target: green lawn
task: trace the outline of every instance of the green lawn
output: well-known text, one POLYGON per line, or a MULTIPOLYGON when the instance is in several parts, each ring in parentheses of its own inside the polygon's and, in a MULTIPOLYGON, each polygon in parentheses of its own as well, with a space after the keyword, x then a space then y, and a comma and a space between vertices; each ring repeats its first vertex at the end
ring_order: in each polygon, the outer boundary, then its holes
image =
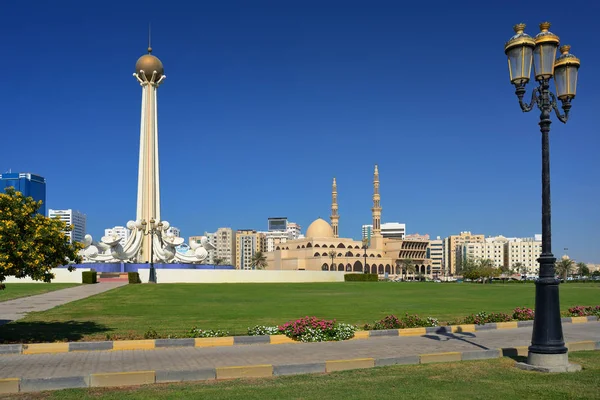
MULTIPOLYGON (((341 283, 253 284, 195 284, 129 285, 43 312, 29 314, 26 318, 0 327, 0 340, 6 342, 22 342, 74 340, 105 340, 110 333, 112 339, 141 338, 150 327, 162 336, 180 336, 195 326, 204 329, 222 329, 234 334, 246 334, 247 327, 259 324, 276 325, 297 318, 310 315, 356 324, 371 322, 390 314, 401 315, 406 312, 435 317, 445 321, 481 311, 509 312, 517 306, 534 306, 534 284, 528 284, 458 284, 370 282, 347 282, 341 283)), ((562 309, 577 305, 594 305, 600 303, 600 284, 562 284, 560 290, 562 309)))
POLYGON ((70 283, 7 283, 5 289, 0 291, 0 302, 22 297, 30 296, 67 288, 79 285, 78 284, 70 283))
POLYGON ((103 389, 76 389, 26 395, 28 399, 51 399, 70 400, 101 399, 105 400, 162 399, 207 399, 216 400, 313 399, 459 399, 546 399, 600 399, 600 351, 570 353, 570 360, 583 365, 583 371, 569 374, 546 374, 523 371, 514 367, 515 360, 508 358, 480 361, 387 367, 323 374, 288 376, 264 379, 224 381, 202 383, 153 385, 135 388, 103 389))

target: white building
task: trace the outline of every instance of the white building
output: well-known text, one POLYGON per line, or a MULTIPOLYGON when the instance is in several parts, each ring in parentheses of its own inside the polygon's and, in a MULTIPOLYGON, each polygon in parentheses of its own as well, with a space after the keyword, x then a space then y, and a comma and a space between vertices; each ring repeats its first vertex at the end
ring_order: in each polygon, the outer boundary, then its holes
POLYGON ((439 235, 435 240, 429 240, 429 244, 427 250, 426 257, 431 260, 432 271, 432 275, 438 275, 442 274, 443 268, 443 241, 439 235))
POLYGON ((505 265, 505 247, 508 242, 508 239, 502 236, 493 237, 485 238, 484 242, 480 243, 466 243, 462 245, 461 254, 462 252, 462 259, 471 259, 475 260, 486 259, 493 261, 494 267, 499 268, 505 265))
MULTIPOLYGON (((406 224, 402 223, 394 222, 387 223, 381 223, 381 235, 385 238, 405 239, 406 229, 406 224)), ((367 225, 362 225, 362 239, 368 239, 370 240, 373 228, 372 224, 367 225)))
MULTIPOLYGON (((520 266, 525 268, 528 274, 533 274, 538 272, 539 268, 539 264, 537 260, 541 254, 541 235, 536 235, 532 238, 510 238, 506 250, 506 259, 507 265, 516 270, 520 266)), ((521 273, 523 271, 515 271, 521 273)))
POLYGON ((304 235, 301 234, 301 226, 298 224, 293 222, 289 222, 287 225, 287 231, 289 240, 295 240, 300 238, 304 235))
POLYGON ((48 216, 51 218, 57 218, 69 225, 73 225, 73 230, 65 233, 69 238, 69 243, 78 242, 83 243, 86 232, 86 215, 79 212, 71 209, 61 210, 56 210, 50 209, 48 212, 48 216))
POLYGON ((111 236, 115 235, 121 238, 120 243, 123 247, 129 237, 130 233, 129 229, 123 226, 116 226, 112 228, 105 229, 105 236, 111 236))
MULTIPOLYGON (((223 227, 218 229, 217 231, 213 233, 205 232, 204 236, 206 236, 209 242, 215 246, 216 250, 208 250, 208 256, 204 263, 209 264, 216 264, 218 259, 220 265, 235 265, 236 257, 236 249, 235 232, 230 228, 223 227)), ((200 243, 201 236, 192 236, 188 239, 190 244, 193 242, 200 243)))

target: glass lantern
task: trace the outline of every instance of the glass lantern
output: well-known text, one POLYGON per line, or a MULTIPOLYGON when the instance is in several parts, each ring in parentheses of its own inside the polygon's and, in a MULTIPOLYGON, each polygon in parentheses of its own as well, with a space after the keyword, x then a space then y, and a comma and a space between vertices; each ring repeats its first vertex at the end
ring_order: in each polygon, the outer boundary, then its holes
POLYGON ((530 80, 533 52, 535 45, 535 40, 525 33, 524 34, 525 24, 516 24, 513 28, 516 34, 505 44, 505 53, 508 57, 508 64, 511 83, 518 85, 525 84, 530 80))
POLYGON ((548 22, 544 22, 540 24, 541 32, 535 36, 535 47, 533 52, 535 76, 536 80, 550 79, 553 75, 554 71, 554 64, 556 56, 556 52, 559 44, 559 37, 549 31, 551 24, 548 22))
POLYGON ((580 59, 569 53, 571 46, 565 45, 560 47, 561 54, 554 64, 554 78, 555 80, 557 97, 563 101, 573 99, 576 94, 576 90, 578 74, 578 70, 580 66, 580 59))

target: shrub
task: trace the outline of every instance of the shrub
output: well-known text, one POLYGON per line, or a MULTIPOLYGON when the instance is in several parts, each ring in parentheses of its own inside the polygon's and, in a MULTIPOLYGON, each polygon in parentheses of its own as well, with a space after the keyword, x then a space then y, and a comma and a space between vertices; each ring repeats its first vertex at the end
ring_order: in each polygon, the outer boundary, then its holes
POLYGON ((144 333, 144 339, 155 339, 159 338, 159 334, 154 329, 150 328, 144 333))
POLYGON ((83 271, 82 274, 82 283, 85 284, 93 284, 97 283, 97 272, 95 271, 83 271))
POLYGON ((357 328, 353 325, 338 323, 334 320, 323 320, 316 317, 307 317, 302 318, 279 326, 279 331, 292 339, 304 342, 338 341, 352 338, 357 328))
POLYGON ((129 272, 128 274, 128 278, 129 284, 140 284, 141 282, 138 272, 129 272))
POLYGON ((253 327, 249 327, 247 330, 249 336, 270 335, 277 335, 284 334, 280 331, 278 326, 262 326, 258 325, 253 327))
POLYGON ((382 320, 375 322, 372 326, 368 324, 365 325, 365 330, 374 329, 372 330, 394 329, 398 329, 422 327, 432 327, 439 326, 439 320, 431 317, 428 317, 424 319, 416 315, 409 315, 407 312, 404 317, 400 319, 394 315, 385 316, 382 320))
POLYGON ((568 315, 571 316, 598 316, 600 319, 600 305, 596 305, 598 306, 578 306, 572 307, 568 309, 568 315))
POLYGON ((468 316, 464 319, 463 323, 470 324, 474 324, 481 325, 487 323, 503 322, 507 322, 512 320, 511 316, 505 313, 491 313, 481 312, 477 314, 472 314, 468 316))
POLYGON ((526 307, 520 308, 522 307, 518 307, 513 310, 513 316, 512 314, 513 319, 520 321, 533 320, 534 318, 534 310, 531 309, 526 307))
POLYGON ((372 281, 377 282, 378 280, 378 275, 376 274, 353 273, 352 273, 350 274, 345 274, 344 277, 344 281, 372 281))
POLYGON ((195 327, 191 329, 189 333, 189 337, 196 338, 222 337, 228 336, 229 332, 228 331, 218 330, 203 330, 196 327, 195 327))

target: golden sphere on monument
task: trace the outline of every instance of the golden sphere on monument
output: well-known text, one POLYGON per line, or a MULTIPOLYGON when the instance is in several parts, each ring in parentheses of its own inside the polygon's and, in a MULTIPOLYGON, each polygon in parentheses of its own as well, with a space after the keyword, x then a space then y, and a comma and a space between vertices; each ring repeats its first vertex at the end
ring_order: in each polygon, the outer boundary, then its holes
POLYGON ((164 73, 164 68, 162 62, 156 57, 150 54, 145 54, 138 59, 135 66, 136 72, 138 75, 143 70, 148 80, 151 80, 153 72, 156 71, 157 73, 155 80, 157 82, 164 73))

